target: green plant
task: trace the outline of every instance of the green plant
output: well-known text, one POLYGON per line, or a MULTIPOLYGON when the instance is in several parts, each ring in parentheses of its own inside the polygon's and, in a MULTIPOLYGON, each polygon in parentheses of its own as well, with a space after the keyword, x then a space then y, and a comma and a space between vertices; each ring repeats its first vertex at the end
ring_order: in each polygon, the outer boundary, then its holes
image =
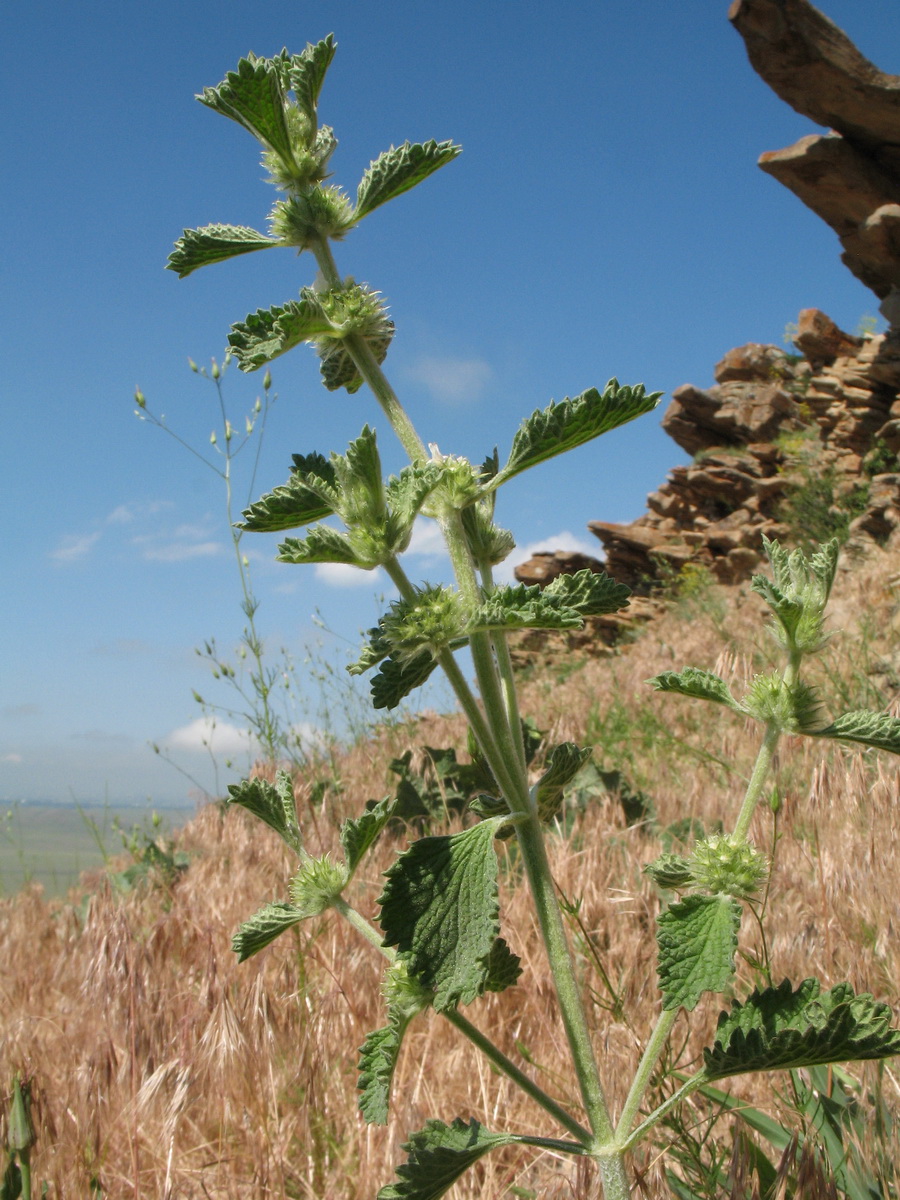
POLYGON ((709 1085, 748 1071, 786 1070, 900 1053, 900 1031, 890 1028, 888 1007, 842 983, 826 989, 815 978, 773 984, 769 962, 758 963, 761 985, 747 993, 734 966, 743 913, 760 915, 769 862, 748 838, 783 734, 845 740, 900 753, 900 721, 881 713, 851 711, 829 722, 799 670, 824 642, 824 611, 834 578, 839 547, 834 539, 810 555, 765 542, 774 579, 756 575, 752 586, 769 607, 784 669, 756 678, 740 700, 716 674, 691 667, 659 674, 651 681, 656 690, 719 704, 762 726, 762 742, 741 808, 731 827, 666 852, 646 869, 663 898, 657 933, 661 1011, 618 1117, 608 1104, 546 849, 546 833, 592 751, 568 742, 550 748, 539 771, 531 775, 506 637, 517 629, 570 629, 627 604, 627 589, 601 573, 563 576, 545 588, 495 585, 492 570, 512 550, 512 536, 493 522, 496 493, 508 479, 654 409, 660 394, 611 382, 535 412, 520 425, 503 465, 495 450, 480 466, 425 446, 382 370, 394 328, 378 293, 339 274, 331 246, 372 212, 454 159, 460 149, 449 142, 406 143, 381 155, 363 175, 354 202, 325 178, 336 141, 332 129, 318 124, 318 97, 336 46, 330 37, 296 55, 246 59, 201 101, 245 127, 261 144, 270 179, 282 193, 270 216, 270 234, 220 224, 183 232, 168 265, 180 275, 235 255, 283 245, 314 256, 319 277, 294 300, 251 314, 232 328, 229 341, 242 370, 255 370, 303 341, 318 351, 325 388, 354 393, 366 383, 411 461, 385 482, 374 432, 367 423, 345 454, 295 453, 290 478, 244 511, 243 530, 287 531, 308 526, 306 537, 286 536, 278 558, 292 564, 334 562, 385 570, 399 594, 371 631, 353 671, 371 672, 374 707, 390 710, 441 666, 470 725, 474 762, 482 784, 459 831, 416 839, 386 872, 376 926, 347 900, 362 859, 397 810, 398 798, 387 796, 341 826, 342 859, 311 856, 302 843, 290 774, 251 779, 229 789, 229 802, 249 810, 278 834, 298 861, 287 900, 265 904, 240 927, 232 945, 244 960, 302 921, 331 910, 384 954, 386 1024, 368 1035, 360 1056, 360 1109, 367 1122, 387 1122, 392 1078, 405 1030, 428 1007, 443 1016, 542 1107, 567 1137, 488 1130, 476 1120, 430 1121, 410 1137, 397 1181, 380 1190, 381 1200, 424 1200, 441 1196, 486 1153, 508 1145, 534 1146, 594 1162, 607 1200, 623 1200, 630 1194, 628 1157, 685 1098, 709 1085), (520 868, 508 881, 529 887, 551 969, 584 1117, 554 1098, 459 1011, 485 994, 517 984, 521 963, 501 932, 497 857, 511 837, 520 868), (692 1013, 707 993, 735 995, 697 1069, 649 1113, 646 1103, 680 1012, 692 1013), (420 511, 440 522, 456 582, 413 586, 400 562, 420 511), (454 654, 468 646, 479 690, 472 690, 454 654))
POLYGON ((792 536, 798 545, 807 550, 832 538, 842 544, 847 540, 851 522, 865 511, 868 503, 870 488, 867 480, 844 488, 834 467, 821 459, 822 448, 817 427, 812 427, 782 432, 776 439, 776 444, 788 461, 787 468, 797 476, 797 481, 790 489, 776 511, 776 519, 790 527, 792 536))

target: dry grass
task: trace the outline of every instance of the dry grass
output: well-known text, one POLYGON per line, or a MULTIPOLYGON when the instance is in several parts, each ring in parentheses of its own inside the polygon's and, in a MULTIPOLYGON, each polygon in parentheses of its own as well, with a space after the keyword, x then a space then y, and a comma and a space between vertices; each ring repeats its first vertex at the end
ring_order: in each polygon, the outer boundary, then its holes
MULTIPOLYGON (((100 875, 85 881, 83 901, 46 903, 36 888, 2 903, 0 922, 0 1081, 24 1070, 33 1076, 39 1137, 34 1170, 54 1199, 312 1197, 370 1200, 392 1176, 405 1135, 431 1117, 474 1116, 493 1129, 554 1134, 540 1109, 492 1071, 446 1021, 429 1013, 412 1025, 398 1069, 393 1117, 388 1128, 365 1127, 356 1110, 356 1048, 383 1019, 379 997, 380 955, 335 917, 313 920, 240 967, 228 947, 233 928, 267 899, 284 897, 291 864, 278 839, 243 813, 209 806, 177 836, 191 863, 183 877, 118 897, 100 875)), ((650 692, 643 681, 661 670, 689 664, 717 669, 738 683, 763 666, 769 650, 759 632, 757 600, 745 589, 729 593, 727 623, 712 592, 678 605, 618 654, 526 679, 524 707, 555 740, 592 738, 600 765, 619 768, 652 797, 661 825, 692 814, 708 825, 735 815, 756 747, 756 733, 724 710, 650 692)), ((897 1005, 900 974, 896 898, 898 776, 894 760, 799 740, 783 751, 778 785, 783 801, 767 928, 774 976, 849 982, 897 1005)), ((591 1016, 611 1102, 617 1109, 656 1012, 654 921, 659 903, 640 866, 658 853, 660 844, 641 829, 627 826, 616 798, 606 796, 578 815, 570 839, 551 836, 553 869, 562 892, 581 903, 574 947, 590 984, 591 1016), (589 963, 596 953, 614 987, 616 1003, 589 963)), ((525 1049, 545 1088, 577 1108, 535 922, 512 856, 502 865, 504 932, 526 969, 521 985, 466 1012, 514 1058, 525 1049)), ((342 791, 330 793, 322 810, 300 805, 311 851, 335 849, 340 819, 388 790, 387 761, 415 742, 463 745, 462 726, 456 718, 427 717, 416 731, 396 729, 349 752, 339 763, 342 791)), ((896 598, 883 557, 838 580, 835 609, 849 626, 861 610, 871 619, 866 655, 836 638, 823 678, 825 688, 882 688, 890 676, 896 598)), ((509 1149, 486 1157, 456 1185, 456 1200, 530 1194, 579 1200, 597 1195, 597 1181, 584 1163, 509 1149)), ((403 843, 387 837, 363 867, 361 909, 371 912, 382 872, 403 843)), ((644 1195, 664 1195, 662 1143, 640 1158, 644 1195)), ((779 1115, 785 1107, 769 1083, 751 1077, 738 1085, 747 1100, 779 1115)), ((683 1049, 688 1062, 718 1009, 712 1005, 683 1049)), ((772 814, 763 812, 754 829, 759 845, 772 845, 772 814)), ((758 930, 745 920, 745 948, 761 952, 758 930)), ((890 1101, 899 1099, 892 1067, 887 1074, 890 1101)))

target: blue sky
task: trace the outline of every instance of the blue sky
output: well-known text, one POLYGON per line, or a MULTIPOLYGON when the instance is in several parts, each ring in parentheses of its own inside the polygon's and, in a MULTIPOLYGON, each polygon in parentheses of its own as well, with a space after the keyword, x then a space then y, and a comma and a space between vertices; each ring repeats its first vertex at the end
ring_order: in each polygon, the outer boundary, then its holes
MULTIPOLYGON (((4 92, 3 279, 2 462, 6 512, 0 688, 0 798, 175 802, 189 785, 148 748, 154 740, 210 788, 214 779, 199 743, 194 689, 215 700, 215 685, 193 649, 212 636, 226 650, 236 644, 242 621, 219 480, 170 439, 134 418, 133 389, 189 443, 204 449, 217 419, 213 388, 186 365, 221 357, 229 325, 250 311, 285 301, 311 280, 310 262, 279 250, 211 267, 181 282, 162 266, 180 230, 217 221, 263 227, 272 198, 250 136, 192 99, 247 54, 294 50, 333 31, 340 45, 321 100, 320 117, 336 129, 335 180, 352 193, 369 160, 403 139, 453 138, 465 153, 420 188, 372 215, 337 250, 339 268, 385 293, 399 330, 386 367, 426 441, 479 460, 497 443, 505 451, 519 421, 533 409, 616 377, 668 392, 687 381, 706 386, 723 351, 750 340, 778 342, 801 307, 820 306, 847 329, 876 310, 876 300, 841 267, 836 236, 755 165, 759 152, 784 146, 815 128, 774 97, 751 70, 722 0, 555 3, 372 4, 365 0, 250 5, 192 0, 116 6, 36 1, 19 14, 0 51, 4 92)), ((644 510, 644 498, 683 457, 651 416, 512 482, 500 497, 498 516, 524 547, 592 546, 588 520, 631 520, 644 510)), ((378 426, 388 468, 402 465, 370 399, 322 390, 313 353, 300 350, 273 365, 275 403, 259 468, 259 493, 285 480, 292 452, 342 450, 367 420, 378 426)), ((247 537, 262 630, 273 651, 284 645, 300 660, 320 633, 313 611, 351 639, 374 620, 383 580, 358 583, 272 562, 275 539, 247 537)), ((900 69, 882 50, 899 45, 900 11, 893 3, 828 0, 824 9, 883 70, 900 69)), ((232 370, 225 377, 225 396, 236 425, 253 406, 262 380, 232 370)), ((446 571, 424 534, 409 569, 414 578, 446 571)), ((341 668, 345 644, 325 637, 320 665, 341 668)), ((223 726, 219 754, 235 740, 223 726)))

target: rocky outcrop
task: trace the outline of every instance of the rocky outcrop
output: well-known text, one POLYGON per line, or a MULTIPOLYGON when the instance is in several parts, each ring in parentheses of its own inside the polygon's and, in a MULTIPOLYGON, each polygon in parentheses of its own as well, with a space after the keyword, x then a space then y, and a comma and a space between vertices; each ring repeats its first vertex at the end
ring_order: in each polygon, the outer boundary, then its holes
POLYGON ((692 562, 707 568, 718 581, 732 583, 747 578, 760 564, 763 536, 795 541, 804 534, 790 523, 791 500, 800 488, 819 485, 815 499, 824 504, 830 494, 836 528, 844 517, 852 535, 884 540, 895 535, 900 523, 900 477, 891 471, 900 449, 900 338, 895 334, 856 338, 843 332, 822 312, 812 309, 801 312, 794 341, 801 354, 791 356, 779 347, 751 344, 731 351, 715 366, 715 385, 705 390, 688 384, 675 390, 662 425, 678 444, 694 456, 693 464, 676 467, 662 486, 648 496, 648 513, 628 525, 594 521, 588 527, 604 545, 607 571, 640 594, 650 594, 658 584, 692 562))
POLYGON ((515 568, 515 575, 518 581, 527 585, 537 584, 544 587, 563 574, 574 574, 582 570, 588 569, 595 573, 601 573, 604 569, 603 563, 597 558, 577 552, 559 551, 538 551, 529 559, 515 568))
POLYGON ((852 272, 881 299, 889 301, 882 309, 891 322, 900 325, 900 76, 883 73, 864 57, 842 31, 806 0, 733 0, 728 16, 743 38, 752 66, 777 94, 800 113, 831 131, 804 137, 787 149, 763 153, 758 165, 785 185, 835 230, 843 247, 842 259, 852 272))

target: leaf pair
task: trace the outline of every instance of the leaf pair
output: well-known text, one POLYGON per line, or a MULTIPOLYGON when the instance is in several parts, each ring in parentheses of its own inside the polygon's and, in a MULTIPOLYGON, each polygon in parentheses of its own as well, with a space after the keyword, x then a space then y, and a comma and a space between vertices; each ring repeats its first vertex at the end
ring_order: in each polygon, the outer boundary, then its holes
POLYGON ((274 785, 260 778, 229 786, 228 802, 247 809, 275 831, 301 859, 301 866, 291 883, 291 903, 273 902, 264 905, 239 927, 232 940, 232 947, 241 962, 257 953, 283 933, 305 919, 319 914, 332 904, 353 876, 361 860, 376 840, 392 816, 397 802, 387 799, 370 804, 360 817, 344 820, 340 834, 344 864, 333 863, 327 857, 313 858, 304 851, 295 809, 292 782, 287 772, 279 771, 274 785))

